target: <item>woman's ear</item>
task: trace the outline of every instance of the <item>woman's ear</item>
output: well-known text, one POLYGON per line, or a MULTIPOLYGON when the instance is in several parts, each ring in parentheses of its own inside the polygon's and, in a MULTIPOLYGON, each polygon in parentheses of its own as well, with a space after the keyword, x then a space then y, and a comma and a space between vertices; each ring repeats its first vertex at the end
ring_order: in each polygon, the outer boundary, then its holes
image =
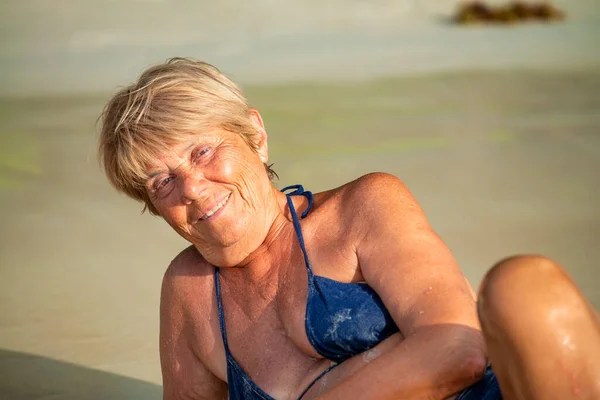
POLYGON ((249 110, 249 118, 257 133, 257 137, 256 150, 260 157, 263 163, 267 163, 268 159, 268 154, 267 135, 262 118, 260 114, 257 109, 251 108, 249 110))

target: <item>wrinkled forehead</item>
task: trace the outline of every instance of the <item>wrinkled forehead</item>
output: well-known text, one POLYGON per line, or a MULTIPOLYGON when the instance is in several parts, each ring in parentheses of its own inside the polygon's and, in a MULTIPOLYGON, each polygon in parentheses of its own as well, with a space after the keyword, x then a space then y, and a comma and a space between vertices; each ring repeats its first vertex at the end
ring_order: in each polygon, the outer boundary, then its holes
POLYGON ((146 145, 145 148, 138 148, 135 155, 139 158, 139 164, 141 169, 139 178, 145 181, 155 173, 157 169, 164 169, 165 166, 176 165, 180 160, 188 158, 190 154, 197 146, 208 145, 213 145, 225 139, 225 137, 233 133, 220 129, 211 127, 193 132, 187 132, 165 137, 161 140, 157 140, 146 144, 140 143, 140 147, 146 145))
POLYGON ((164 165, 166 160, 173 158, 183 150, 189 143, 195 139, 195 135, 191 134, 185 134, 169 135, 162 133, 158 133, 155 135, 147 135, 123 146, 123 166, 122 170, 133 178, 137 185, 143 186, 146 181, 154 169, 160 165, 164 165))
POLYGON ((186 139, 181 139, 171 144, 157 149, 147 156, 149 157, 144 161, 145 176, 153 176, 155 169, 163 169, 165 165, 177 164, 179 160, 187 158, 187 156, 199 142, 199 138, 195 136, 192 136, 186 139))

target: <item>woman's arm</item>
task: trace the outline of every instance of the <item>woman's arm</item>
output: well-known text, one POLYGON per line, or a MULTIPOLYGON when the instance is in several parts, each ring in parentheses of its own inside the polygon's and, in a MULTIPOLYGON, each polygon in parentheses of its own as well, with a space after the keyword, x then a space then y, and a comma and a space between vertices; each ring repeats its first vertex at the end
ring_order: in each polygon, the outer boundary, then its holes
POLYGON ((472 291, 447 247, 430 227, 422 211, 408 190, 397 178, 383 174, 374 174, 361 178, 351 189, 344 207, 355 214, 353 224, 358 224, 356 250, 363 278, 378 293, 404 336, 404 340, 365 365, 319 399, 356 398, 381 399, 444 399, 473 383, 483 374, 486 365, 485 346, 480 330, 472 291))
POLYGON ((163 400, 199 400, 226 399, 228 394, 226 383, 216 377, 204 364, 197 355, 192 345, 190 312, 186 312, 186 305, 190 297, 195 293, 197 288, 190 289, 190 286, 197 286, 197 281, 190 278, 189 267, 190 257, 182 253, 173 262, 167 271, 163 280, 160 310, 160 354, 163 379, 163 400))

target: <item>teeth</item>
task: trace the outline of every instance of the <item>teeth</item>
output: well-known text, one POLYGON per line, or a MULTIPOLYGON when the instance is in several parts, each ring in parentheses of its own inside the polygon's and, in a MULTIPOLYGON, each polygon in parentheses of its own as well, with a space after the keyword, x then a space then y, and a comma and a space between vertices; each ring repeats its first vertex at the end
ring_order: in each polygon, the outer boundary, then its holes
POLYGON ((230 193, 226 198, 216 205, 213 209, 208 212, 203 216, 199 219, 204 220, 208 218, 214 214, 221 208, 225 205, 227 201, 230 196, 230 193))

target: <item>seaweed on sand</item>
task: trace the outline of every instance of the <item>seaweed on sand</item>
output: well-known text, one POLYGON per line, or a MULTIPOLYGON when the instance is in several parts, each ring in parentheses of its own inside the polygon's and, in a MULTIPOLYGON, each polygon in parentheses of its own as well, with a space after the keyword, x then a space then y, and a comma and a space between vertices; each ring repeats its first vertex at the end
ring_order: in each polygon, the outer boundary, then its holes
POLYGON ((453 22, 460 25, 477 23, 490 24, 511 24, 519 22, 534 21, 551 22, 564 20, 566 16, 565 12, 546 2, 538 3, 529 3, 521 1, 516 1, 506 5, 490 6, 481 1, 473 1, 473 2, 462 4, 458 9, 453 18, 453 22))

